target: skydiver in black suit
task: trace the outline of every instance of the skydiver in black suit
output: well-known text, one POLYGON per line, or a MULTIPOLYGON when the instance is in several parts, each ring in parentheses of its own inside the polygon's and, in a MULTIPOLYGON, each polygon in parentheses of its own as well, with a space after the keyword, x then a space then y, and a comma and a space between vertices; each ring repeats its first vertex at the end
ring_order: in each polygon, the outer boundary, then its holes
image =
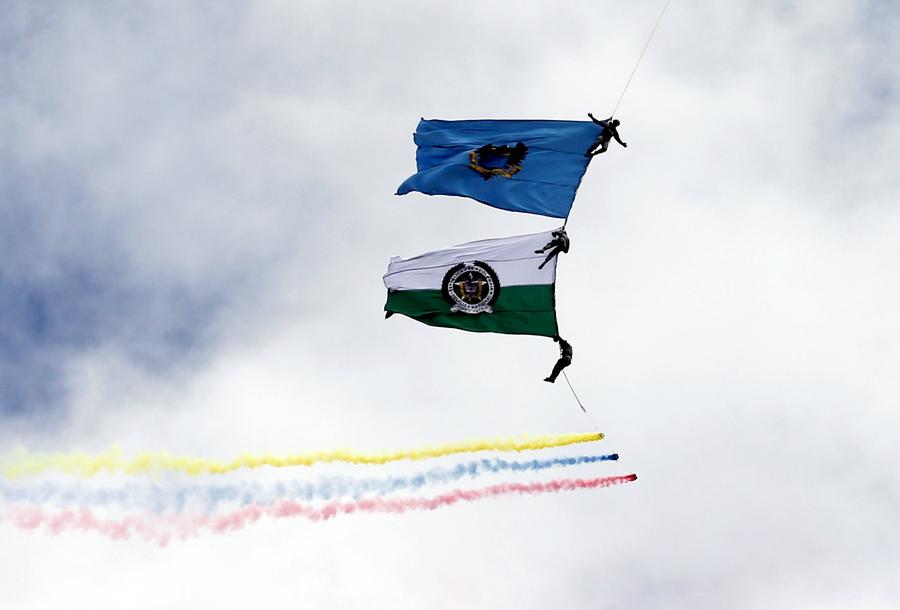
POLYGON ((589 158, 607 151, 610 140, 614 138, 621 146, 627 147, 627 144, 620 139, 617 128, 620 124, 620 120, 610 117, 604 120, 598 120, 590 113, 587 114, 595 124, 599 125, 602 129, 601 134, 591 147, 585 154, 589 158))

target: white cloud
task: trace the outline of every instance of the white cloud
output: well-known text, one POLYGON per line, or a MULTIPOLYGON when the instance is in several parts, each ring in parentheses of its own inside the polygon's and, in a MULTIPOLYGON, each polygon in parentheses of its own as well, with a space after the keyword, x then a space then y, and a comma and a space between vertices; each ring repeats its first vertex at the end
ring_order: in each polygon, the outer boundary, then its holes
MULTIPOLYGON (((78 533, 53 538, 1 528, 4 607, 159 607, 506 608, 891 607, 900 592, 893 578, 900 555, 895 401, 900 357, 897 185, 897 43, 883 32, 899 18, 889 7, 872 23, 873 5, 834 1, 809 7, 776 2, 745 9, 708 2, 673 2, 620 108, 628 150, 614 148, 591 166, 571 215, 572 251, 559 263, 559 322, 576 349, 570 378, 621 460, 590 473, 637 472, 637 483, 609 490, 529 499, 506 499, 408 516, 348 517, 330 523, 264 522, 229 536, 208 536, 163 550, 138 542, 109 542, 78 533)), ((172 369, 152 369, 128 355, 134 328, 79 349, 63 363, 70 403, 59 421, 3 423, 2 446, 103 449, 110 444, 224 457, 240 450, 277 452, 339 445, 378 449, 501 434, 561 432, 588 428, 564 386, 540 383, 555 359, 554 345, 534 338, 470 335, 381 318, 381 276, 390 254, 411 255, 451 243, 548 228, 551 220, 503 213, 459 199, 391 195, 414 167, 411 133, 419 117, 576 117, 610 110, 655 17, 656 6, 452 4, 305 2, 224 7, 61 7, 32 23, 3 50, 5 93, 0 118, 9 139, 0 151, 23 168, 53 167, 49 174, 80 189, 76 216, 60 202, 40 209, 36 270, 77 255, 88 261, 120 256, 131 283, 150 292, 178 289, 220 305, 203 324, 202 351, 172 369), (83 223, 97 250, 65 229, 83 223)), ((165 321, 184 315, 173 297, 153 311, 165 321)), ((35 9, 18 4, 16 13, 26 21, 35 9)))

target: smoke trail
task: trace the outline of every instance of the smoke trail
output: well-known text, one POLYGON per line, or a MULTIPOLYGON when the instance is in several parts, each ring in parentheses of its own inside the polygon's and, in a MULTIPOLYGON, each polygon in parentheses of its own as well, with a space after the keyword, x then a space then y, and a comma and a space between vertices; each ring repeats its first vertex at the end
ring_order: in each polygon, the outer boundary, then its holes
POLYGON ((0 516, 20 529, 37 530, 43 528, 51 534, 58 534, 72 530, 98 533, 113 539, 127 539, 133 535, 165 545, 174 537, 184 539, 196 536, 205 529, 216 534, 239 530, 264 517, 279 519, 300 517, 315 522, 326 521, 341 515, 360 513, 380 513, 401 514, 412 511, 431 511, 461 502, 473 502, 506 495, 531 495, 607 487, 636 480, 635 474, 587 479, 559 479, 546 482, 518 483, 503 483, 472 490, 456 490, 433 497, 388 499, 378 497, 349 502, 333 501, 321 506, 283 500, 271 506, 253 504, 223 515, 170 515, 158 518, 132 516, 119 519, 100 519, 89 509, 67 509, 51 514, 38 507, 13 508, 4 512, 0 516))
POLYGON ((601 440, 603 433, 547 435, 535 437, 483 439, 381 453, 368 453, 345 450, 336 450, 280 456, 243 454, 227 463, 199 457, 175 456, 167 452, 147 452, 130 459, 123 459, 121 449, 114 447, 103 453, 94 455, 83 453, 31 455, 24 450, 15 451, 6 461, 3 472, 7 478, 38 473, 53 469, 60 470, 68 474, 90 477, 102 472, 133 474, 166 471, 181 471, 192 475, 205 474, 220 474, 243 468, 306 466, 322 462, 343 462, 361 464, 380 464, 402 460, 418 460, 460 453, 469 453, 492 450, 517 452, 563 446, 601 440))
POLYGON ((377 478, 354 478, 342 476, 321 477, 317 482, 284 481, 264 486, 258 483, 241 483, 225 485, 183 486, 168 489, 159 485, 144 486, 129 484, 113 488, 92 488, 79 485, 61 486, 45 482, 36 486, 12 487, 0 481, 0 498, 11 503, 26 503, 61 506, 70 505, 89 507, 119 506, 127 508, 140 507, 158 513, 170 510, 180 512, 189 506, 202 506, 206 512, 215 512, 220 504, 269 505, 283 499, 309 501, 351 497, 357 500, 368 495, 383 495, 403 491, 415 491, 425 486, 452 482, 464 478, 474 479, 485 474, 505 472, 535 472, 553 468, 562 468, 618 459, 618 454, 607 454, 514 461, 497 458, 463 462, 447 467, 437 467, 406 476, 388 476, 377 478))

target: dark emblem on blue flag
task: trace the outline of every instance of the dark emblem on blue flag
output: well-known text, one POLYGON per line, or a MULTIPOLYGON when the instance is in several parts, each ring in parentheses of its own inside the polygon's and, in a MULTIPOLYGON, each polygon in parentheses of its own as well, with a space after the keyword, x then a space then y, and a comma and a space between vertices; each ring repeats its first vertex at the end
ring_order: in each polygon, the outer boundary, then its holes
POLYGON ((454 313, 478 314, 483 312, 491 314, 500 292, 500 283, 497 275, 491 267, 482 261, 472 261, 458 264, 450 268, 445 275, 442 282, 442 293, 444 297, 451 306, 450 311, 454 313))
POLYGON ((517 142, 515 146, 496 146, 490 143, 469 153, 470 162, 468 167, 477 172, 485 181, 497 176, 509 178, 522 169, 522 162, 527 155, 528 148, 523 142, 517 142))

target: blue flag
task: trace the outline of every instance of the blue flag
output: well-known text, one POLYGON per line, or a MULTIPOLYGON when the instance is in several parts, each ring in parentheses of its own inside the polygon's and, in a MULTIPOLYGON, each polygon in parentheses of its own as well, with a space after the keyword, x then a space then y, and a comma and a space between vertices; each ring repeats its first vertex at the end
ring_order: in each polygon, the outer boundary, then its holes
POLYGON ((586 154, 602 134, 602 128, 591 121, 536 120, 468 120, 454 121, 421 119, 415 133, 417 173, 399 185, 398 196, 415 190, 430 195, 454 195, 468 197, 497 208, 560 218, 568 216, 579 184, 590 160, 586 154))

